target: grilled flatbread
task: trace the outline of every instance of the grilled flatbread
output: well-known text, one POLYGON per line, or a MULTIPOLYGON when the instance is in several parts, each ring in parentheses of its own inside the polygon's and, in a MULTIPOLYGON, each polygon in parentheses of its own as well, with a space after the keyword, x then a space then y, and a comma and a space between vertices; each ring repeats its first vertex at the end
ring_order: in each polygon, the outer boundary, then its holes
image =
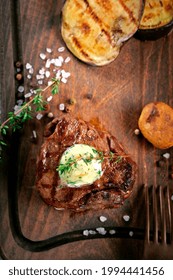
POLYGON ((143 0, 66 0, 62 12, 62 23, 61 30, 62 36, 68 48, 76 57, 85 62, 94 65, 100 66, 105 65, 113 61, 118 55, 122 44, 126 41, 137 31, 143 8, 143 0))

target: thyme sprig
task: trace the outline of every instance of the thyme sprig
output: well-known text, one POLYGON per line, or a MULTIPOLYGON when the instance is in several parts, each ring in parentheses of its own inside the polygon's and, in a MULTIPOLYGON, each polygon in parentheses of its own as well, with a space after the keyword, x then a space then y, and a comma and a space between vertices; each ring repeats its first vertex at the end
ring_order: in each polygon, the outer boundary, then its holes
POLYGON ((43 89, 39 88, 35 90, 35 96, 27 102, 23 103, 23 104, 17 111, 8 113, 8 118, 1 124, 0 125, 0 151, 1 151, 3 147, 7 146, 7 144, 4 139, 4 135, 5 137, 7 135, 7 131, 11 128, 13 133, 14 132, 22 128, 24 122, 28 120, 33 118, 33 113, 36 112, 43 111, 45 110, 45 106, 47 102, 44 98, 43 94, 50 88, 51 88, 51 92, 53 96, 59 92, 59 88, 60 80, 55 78, 52 78, 52 83, 44 88, 43 89))
POLYGON ((108 158, 111 161, 115 160, 114 161, 115 163, 119 163, 124 158, 122 157, 126 157, 129 155, 120 156, 120 155, 118 156, 114 153, 110 151, 109 155, 103 155, 105 154, 101 151, 97 151, 96 149, 92 149, 92 150, 95 155, 95 157, 92 153, 88 153, 88 152, 83 155, 80 155, 77 157, 72 156, 67 159, 65 163, 61 163, 57 166, 56 171, 61 175, 65 173, 70 173, 73 168, 77 168, 77 165, 80 160, 83 160, 86 165, 87 165, 93 161, 91 160, 98 160, 100 163, 104 161, 104 159, 108 158))

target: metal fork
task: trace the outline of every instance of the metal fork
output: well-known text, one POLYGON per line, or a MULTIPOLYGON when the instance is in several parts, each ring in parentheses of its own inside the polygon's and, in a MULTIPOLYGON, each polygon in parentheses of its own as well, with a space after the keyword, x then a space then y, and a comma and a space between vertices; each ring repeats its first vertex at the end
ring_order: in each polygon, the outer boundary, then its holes
POLYGON ((161 259, 164 260, 173 259, 173 246, 170 245, 173 244, 173 230, 171 206, 171 201, 170 196, 169 187, 164 187, 160 186, 156 187, 152 186, 151 187, 145 186, 145 192, 146 214, 146 228, 144 244, 144 248, 143 259, 153 259, 157 260, 161 259))

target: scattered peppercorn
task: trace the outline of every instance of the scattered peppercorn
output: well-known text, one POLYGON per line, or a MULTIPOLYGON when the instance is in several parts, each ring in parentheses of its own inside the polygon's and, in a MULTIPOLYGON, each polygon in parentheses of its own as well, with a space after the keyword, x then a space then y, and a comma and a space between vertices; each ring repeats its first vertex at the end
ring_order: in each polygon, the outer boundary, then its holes
POLYGON ((66 105, 64 111, 67 113, 69 113, 71 110, 70 106, 66 105))
POLYGON ((18 61, 16 62, 15 63, 15 67, 22 69, 23 68, 23 64, 19 61, 18 61))
POLYGON ((86 96, 87 99, 91 100, 93 96, 91 93, 88 93, 86 96))
POLYGON ((76 99, 75 98, 71 98, 68 100, 68 104, 72 105, 76 104, 76 99))
POLYGON ((21 73, 17 73, 15 76, 16 80, 21 81, 19 82, 23 81, 23 75, 21 73))

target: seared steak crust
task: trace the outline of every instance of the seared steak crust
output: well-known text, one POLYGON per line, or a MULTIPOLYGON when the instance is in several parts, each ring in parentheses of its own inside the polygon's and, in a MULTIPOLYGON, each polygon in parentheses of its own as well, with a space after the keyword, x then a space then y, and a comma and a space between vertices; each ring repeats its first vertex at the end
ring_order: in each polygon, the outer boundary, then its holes
POLYGON ((75 211, 79 211, 93 209, 116 208, 123 204, 123 202, 131 193, 134 183, 136 175, 136 165, 132 159, 125 153, 121 145, 117 142, 116 138, 107 132, 98 129, 89 123, 82 120, 65 117, 61 118, 56 118, 50 123, 48 125, 45 131, 45 136, 47 137, 41 148, 37 164, 37 173, 36 186, 41 196, 46 203, 60 209, 71 209, 75 211), (62 155, 65 150, 75 144, 87 144, 104 153, 104 158, 102 165, 103 175, 91 185, 87 185, 80 187, 75 187, 61 186, 60 176, 56 170, 62 155), (116 157, 112 159, 110 157, 110 152, 115 153, 116 157))

